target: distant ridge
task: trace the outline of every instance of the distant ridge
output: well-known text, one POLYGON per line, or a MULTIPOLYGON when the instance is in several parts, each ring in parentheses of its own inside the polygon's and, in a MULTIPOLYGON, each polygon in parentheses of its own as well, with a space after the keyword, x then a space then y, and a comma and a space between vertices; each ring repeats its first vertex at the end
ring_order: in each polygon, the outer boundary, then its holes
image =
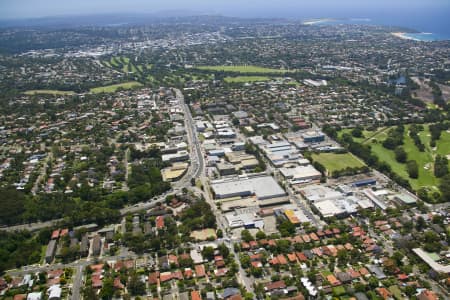
POLYGON ((178 22, 188 22, 192 23, 209 21, 210 22, 219 21, 217 22, 229 21, 246 21, 251 22, 260 21, 286 21, 285 19, 275 18, 250 18, 228 17, 217 14, 211 14, 193 11, 164 10, 159 12, 135 14, 131 13, 119 14, 103 14, 81 15, 68 15, 21 19, 10 19, 0 20, 0 27, 35 27, 58 28, 70 28, 84 26, 97 26, 140 25, 153 24, 177 21, 178 22))

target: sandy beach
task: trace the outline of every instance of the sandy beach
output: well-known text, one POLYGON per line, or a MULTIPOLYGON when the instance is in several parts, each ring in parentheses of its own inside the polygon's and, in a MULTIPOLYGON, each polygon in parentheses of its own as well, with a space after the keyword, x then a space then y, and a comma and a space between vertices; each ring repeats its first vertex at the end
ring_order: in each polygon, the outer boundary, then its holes
POLYGON ((419 39, 408 36, 407 33, 401 32, 392 32, 391 34, 396 37, 403 39, 418 41, 420 41, 419 39))

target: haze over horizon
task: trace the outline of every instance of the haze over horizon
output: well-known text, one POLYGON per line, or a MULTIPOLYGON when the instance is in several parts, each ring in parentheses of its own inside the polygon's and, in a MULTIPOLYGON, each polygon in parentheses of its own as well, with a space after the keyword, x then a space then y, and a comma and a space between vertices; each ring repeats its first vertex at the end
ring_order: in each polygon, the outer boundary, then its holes
POLYGON ((214 1, 200 0, 192 0, 188 1, 180 0, 155 1, 141 0, 79 0, 75 2, 70 2, 54 0, 42 0, 38 2, 33 0, 2 0, 0 4, 0 20, 7 21, 22 19, 33 19, 47 17, 55 17, 101 15, 152 14, 164 11, 175 11, 189 15, 214 14, 232 17, 271 18, 293 18, 297 19, 320 18, 370 18, 373 24, 401 26, 427 32, 438 32, 450 35, 450 21, 448 17, 450 10, 450 0, 401 0, 393 1, 387 0, 367 1, 345 0, 338 1, 332 0, 318 0, 312 1, 296 0, 282 0, 268 3, 256 0, 250 0, 245 2, 234 0, 218 0, 214 1))
POLYGON ((189 1, 179 0, 156 1, 140 0, 79 0, 75 2, 70 2, 54 0, 42 0, 38 1, 30 0, 2 0, 0 4, 0 19, 12 19, 35 18, 66 15, 109 14, 126 13, 152 13, 164 10, 197 11, 204 13, 215 13, 229 16, 244 17, 346 17, 354 16, 365 17, 382 13, 390 15, 394 13, 413 14, 419 13, 426 14, 433 11, 448 13, 450 6, 450 1, 444 0, 433 0, 429 1, 419 0, 398 0, 394 2, 389 0, 367 1, 343 0, 339 1, 331 0, 301 1, 289 0, 282 0, 268 3, 256 0, 250 0, 245 2, 234 0, 218 0, 214 1, 202 0, 193 0, 189 1))

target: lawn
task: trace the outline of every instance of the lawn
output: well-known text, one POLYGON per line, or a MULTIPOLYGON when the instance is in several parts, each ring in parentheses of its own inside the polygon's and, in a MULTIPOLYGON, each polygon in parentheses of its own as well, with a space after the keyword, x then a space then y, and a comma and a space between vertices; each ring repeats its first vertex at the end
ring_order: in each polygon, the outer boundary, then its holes
POLYGON ((225 77, 224 80, 225 82, 230 83, 240 83, 257 82, 266 81, 270 80, 270 78, 265 76, 238 76, 236 77, 225 77))
POLYGON ((245 65, 227 66, 221 65, 223 66, 199 66, 195 68, 202 70, 215 71, 221 72, 222 71, 226 72, 247 73, 279 73, 294 72, 294 70, 277 69, 271 68, 262 67, 250 65, 245 65))
POLYGON ((330 174, 331 172, 342 170, 348 167, 352 168, 359 167, 363 167, 366 165, 350 153, 341 154, 331 153, 321 153, 319 154, 313 154, 312 156, 313 160, 318 162, 324 166, 330 174))
POLYGON ((332 292, 334 296, 341 296, 346 294, 346 291, 344 287, 342 286, 332 287, 332 292))
POLYGON ((131 89, 133 88, 142 86, 142 84, 138 82, 134 81, 124 83, 111 85, 100 87, 98 87, 90 89, 90 92, 95 94, 96 93, 102 93, 102 92, 106 93, 110 93, 114 92, 118 89, 120 88, 125 89, 131 89))
POLYGON ((405 298, 402 297, 402 293, 398 286, 394 285, 392 287, 391 285, 388 289, 392 294, 396 300, 400 300, 405 298))
POLYGON ((50 95, 71 95, 75 93, 76 92, 70 91, 51 90, 47 90, 43 89, 44 90, 29 90, 24 92, 24 94, 29 95, 43 94, 50 95))

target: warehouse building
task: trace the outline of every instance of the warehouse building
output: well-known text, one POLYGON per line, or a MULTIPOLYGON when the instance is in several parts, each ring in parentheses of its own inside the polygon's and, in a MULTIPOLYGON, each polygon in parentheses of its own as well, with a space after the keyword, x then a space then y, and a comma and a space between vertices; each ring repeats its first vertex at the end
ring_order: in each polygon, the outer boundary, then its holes
POLYGON ((248 197, 255 196, 259 200, 265 200, 279 197, 283 197, 287 194, 271 176, 258 176, 256 177, 237 177, 229 179, 212 181, 211 186, 216 199, 222 199, 236 197, 248 197))
POLYGON ((321 173, 315 169, 312 165, 309 165, 305 166, 297 166, 293 168, 281 168, 280 171, 282 175, 285 179, 289 179, 289 180, 301 182, 301 181, 308 182, 306 181, 320 180, 321 177, 321 173))
POLYGON ((57 241, 58 240, 51 239, 47 247, 45 255, 45 259, 46 263, 50 263, 52 262, 56 251, 57 241))

